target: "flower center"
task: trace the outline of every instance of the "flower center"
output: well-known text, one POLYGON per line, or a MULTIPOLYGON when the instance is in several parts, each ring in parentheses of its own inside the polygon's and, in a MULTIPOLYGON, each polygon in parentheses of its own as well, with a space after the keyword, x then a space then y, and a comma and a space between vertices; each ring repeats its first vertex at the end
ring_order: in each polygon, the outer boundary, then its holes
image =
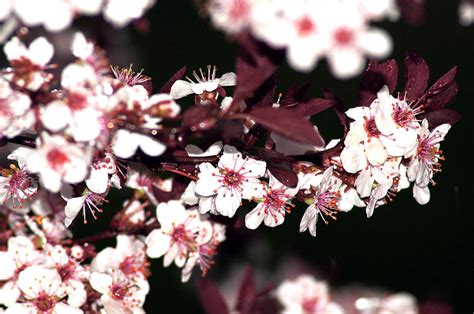
POLYGON ((35 302, 34 303, 39 312, 47 312, 51 311, 54 307, 55 303, 55 300, 49 295, 44 292, 41 292, 35 300, 35 302))
POLYGON ((231 8, 229 13, 230 17, 234 20, 239 20, 245 18, 249 13, 249 5, 245 2, 247 1, 239 0, 234 0, 231 8))
POLYGON ((365 127, 367 134, 368 132, 369 137, 377 137, 381 134, 376 125, 375 120, 373 117, 365 120, 365 127))
POLYGON ((52 168, 57 171, 58 170, 62 168, 65 164, 69 162, 69 158, 67 154, 65 152, 58 148, 54 148, 50 150, 49 150, 47 154, 46 158, 52 168))
POLYGON ((128 256, 120 263, 119 267, 121 271, 125 274, 129 276, 132 275, 139 273, 146 273, 146 259, 142 258, 142 256, 138 255, 134 256, 128 256))
POLYGON ((235 187, 240 185, 242 180, 242 175, 234 171, 230 170, 226 170, 226 172, 224 176, 224 185, 229 186, 235 187))
POLYGON ((302 307, 305 313, 312 313, 316 312, 319 299, 317 298, 313 297, 315 298, 305 298, 302 303, 302 307))
POLYGON ((65 281, 72 278, 75 271, 74 266, 73 264, 69 263, 68 264, 62 265, 61 266, 57 268, 57 270, 63 282, 64 281, 65 281))
POLYGON ((349 45, 353 40, 354 35, 353 34, 352 30, 351 30, 347 28, 338 28, 334 33, 334 38, 337 44, 340 45, 349 45))
POLYGON ((111 288, 111 289, 110 293, 113 298, 117 300, 124 300, 129 294, 129 288, 123 284, 121 283, 114 283, 111 288))
POLYGON ((84 95, 80 93, 74 93, 70 92, 68 96, 68 105, 71 110, 74 111, 82 110, 88 107, 87 97, 84 95))
POLYGON ((338 192, 324 191, 326 192, 321 193, 316 197, 315 202, 316 207, 318 208, 322 218, 326 224, 328 223, 325 218, 326 217, 336 220, 337 218, 337 214, 339 210, 338 203, 342 195, 338 192))
POLYGON ((297 21, 297 29, 299 34, 303 36, 307 35, 315 31, 316 27, 312 20, 308 17, 306 16, 297 21))

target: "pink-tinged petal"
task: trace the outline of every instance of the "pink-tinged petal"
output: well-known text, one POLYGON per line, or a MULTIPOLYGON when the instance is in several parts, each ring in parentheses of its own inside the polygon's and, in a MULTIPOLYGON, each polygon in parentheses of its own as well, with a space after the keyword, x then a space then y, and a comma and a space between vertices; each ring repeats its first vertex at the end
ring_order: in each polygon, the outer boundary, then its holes
POLYGON ((57 100, 48 104, 44 110, 41 114, 41 121, 46 128, 54 132, 58 131, 65 128, 71 120, 71 111, 67 105, 61 100, 57 100))
POLYGON ((62 302, 58 302, 54 307, 54 313, 57 314, 83 314, 83 311, 80 309, 74 306, 69 305, 62 302))
POLYGON ((258 199, 262 198, 265 193, 265 189, 260 180, 249 178, 251 179, 246 179, 246 182, 242 183, 241 188, 242 188, 241 193, 242 194, 242 198, 250 200, 254 199, 258 199))
POLYGON ((102 130, 102 126, 98 112, 91 108, 88 108, 75 113, 74 116, 74 123, 70 125, 72 134, 75 140, 79 142, 91 141, 97 138, 100 134, 102 130))
MULTIPOLYGON (((21 292, 18 287, 15 281, 6 281, 0 289, 0 303, 10 308, 12 304, 13 306, 14 304, 18 304, 20 303, 15 303, 20 297, 21 296, 21 292)), ((18 312, 12 312, 15 314, 18 312)))
POLYGON ((311 234, 314 238, 316 235, 316 227, 318 219, 318 211, 315 207, 314 205, 310 205, 306 210, 304 214, 300 223, 299 232, 303 232, 307 230, 309 228, 310 235, 311 234))
POLYGON ((199 200, 199 212, 202 214, 206 214, 207 212, 216 213, 215 201, 215 197, 213 196, 209 197, 201 197, 199 200))
POLYGON ((388 154, 385 148, 381 142, 378 138, 371 138, 370 142, 366 142, 365 148, 365 152, 367 157, 367 159, 371 165, 375 166, 379 166, 383 164, 386 160, 388 156, 388 154))
POLYGON ((109 177, 106 169, 100 168, 101 169, 96 169, 92 168, 90 172, 90 174, 88 178, 85 182, 87 186, 88 189, 93 192, 98 194, 102 194, 106 192, 108 185, 109 177))
POLYGON ((245 219, 245 226, 249 229, 254 230, 259 227, 263 220, 265 216, 263 211, 264 205, 263 203, 260 203, 250 212, 246 214, 245 219))
POLYGON ((193 93, 197 95, 199 95, 206 91, 206 83, 191 83, 190 87, 193 93))
POLYGON ((223 74, 219 80, 219 85, 222 86, 235 86, 236 84, 236 74, 232 72, 230 72, 223 74))
POLYGON ((161 225, 162 229, 167 230, 174 224, 180 224, 184 223, 187 217, 187 212, 185 208, 180 201, 172 200, 166 203, 162 202, 157 206, 156 213, 157 218, 161 225))
POLYGON ((163 266, 166 267, 170 266, 173 261, 177 258, 180 253, 179 247, 175 244, 171 244, 171 245, 164 256, 163 262, 163 266))
POLYGON ((102 294, 107 294, 109 293, 112 286, 113 280, 112 276, 105 274, 94 272, 92 273, 91 273, 89 281, 93 289, 101 293, 102 294))
POLYGON ((284 222, 284 215, 279 211, 272 211, 272 214, 268 214, 264 216, 264 224, 269 227, 276 227, 280 225, 284 222))
POLYGON ((7 314, 30 314, 34 313, 34 311, 31 307, 30 304, 22 303, 14 303, 7 308, 4 313, 7 314))
POLYGON ((178 268, 182 268, 185 265, 186 261, 186 257, 187 256, 178 254, 174 260, 175 264, 178 268))
POLYGON ((36 297, 39 292, 43 290, 46 285, 48 286, 48 291, 55 292, 60 288, 62 284, 62 280, 58 272, 54 269, 49 269, 42 265, 37 265, 33 266, 30 266, 20 272, 17 283, 19 288, 24 294, 28 299, 32 299, 36 297))
POLYGON ((191 88, 191 83, 183 80, 177 80, 172 86, 170 92, 170 94, 173 99, 179 99, 189 95, 193 94, 193 90, 191 88))
POLYGON ((69 305, 73 306, 76 310, 84 304, 87 299, 87 294, 84 285, 81 281, 75 280, 69 280, 67 285, 66 287, 66 291, 68 295, 68 297, 67 301, 69 305))
POLYGON ((389 35, 387 32, 379 29, 371 29, 359 35, 358 40, 359 47, 365 50, 367 54, 371 57, 378 58, 384 58, 388 56, 392 50, 393 45, 389 35))
MULTIPOLYGON (((59 191, 62 185, 61 178, 61 176, 56 172, 49 170, 45 170, 41 172, 41 175, 40 180, 43 186, 48 190, 54 193, 60 192, 59 191)), ((28 169, 30 164, 29 162, 28 167, 28 169)))
POLYGON ((451 126, 450 124, 442 124, 435 128, 432 132, 432 134, 436 134, 437 136, 437 140, 439 141, 444 140, 444 138, 448 132, 450 130, 451 126))
POLYGON ((295 42, 288 47, 287 54, 287 60, 290 66, 296 70, 303 72, 308 72, 315 68, 321 55, 320 56, 320 52, 314 49, 308 49, 308 46, 304 46, 308 43, 304 41, 295 42))
POLYGON ((350 173, 355 173, 365 168, 367 164, 367 160, 365 154, 364 148, 362 144, 354 144, 356 145, 346 146, 340 154, 341 161, 345 170, 350 173))
POLYGON ((420 162, 419 170, 416 175, 416 179, 415 181, 416 185, 421 186, 419 187, 424 187, 428 186, 430 182, 433 175, 433 172, 424 162, 420 162))
POLYGON ((134 137, 129 131, 123 130, 118 130, 115 135, 112 144, 112 149, 114 153, 117 157, 124 158, 126 159, 132 157, 135 153, 139 145, 139 144, 134 137))
POLYGON ((18 60, 23 57, 26 57, 28 54, 27 48, 25 46, 19 39, 19 38, 15 36, 11 39, 5 44, 3 49, 6 56, 9 61, 16 60, 18 60))
POLYGON ((219 181, 219 174, 216 168, 211 164, 206 162, 199 165, 200 172, 198 175, 198 179, 196 183, 195 190, 196 194, 203 196, 210 196, 216 194, 218 190, 223 184, 219 181))
POLYGON ((413 196, 418 203, 422 205, 424 205, 428 203, 430 199, 430 192, 428 187, 419 187, 418 185, 414 184, 413 189, 413 196))
POLYGON ((171 238, 168 234, 164 234, 160 229, 155 229, 148 235, 145 241, 147 247, 146 254, 151 258, 158 258, 164 255, 170 248, 171 238))
POLYGON ((221 213, 223 216, 232 217, 234 216, 237 209, 240 205, 242 198, 240 192, 234 189, 235 190, 222 190, 217 194, 215 202, 216 207, 217 211, 221 213))
POLYGON ((372 177, 369 169, 363 169, 358 176, 355 182, 356 187, 359 194, 361 198, 367 197, 370 196, 371 191, 373 183, 374 183, 374 178, 372 177))
POLYGON ((248 176, 257 177, 261 177, 264 176, 266 169, 266 162, 264 161, 256 160, 251 158, 247 158, 241 168, 241 172, 251 172, 245 175, 248 176))
POLYGON ((337 77, 341 79, 346 79, 352 77, 361 73, 364 69, 366 62, 364 57, 358 49, 353 48, 349 49, 338 49, 332 50, 331 54, 327 57, 333 74, 337 77))
POLYGON ((397 145, 405 149, 407 153, 410 150, 416 145, 417 141, 418 134, 414 128, 404 128, 398 127, 400 128, 397 128, 393 135, 394 140, 395 140, 397 145))
POLYGON ((166 146, 158 141, 148 136, 139 134, 134 134, 135 139, 139 144, 140 149, 147 155, 150 156, 154 157, 159 156, 165 152, 166 148, 166 146))
POLYGON ((355 107, 347 110, 345 113, 348 117, 356 121, 363 121, 365 117, 369 115, 370 113, 370 111, 365 107, 355 107))
POLYGON ((15 274, 16 268, 16 264, 11 253, 2 251, 0 251, 0 259, 2 262, 2 267, 0 267, 0 281, 5 281, 9 279, 15 274))
POLYGON ((65 208, 65 213, 66 217, 72 220, 77 216, 79 212, 82 208, 84 204, 84 202, 87 196, 82 196, 80 197, 72 198, 68 200, 66 205, 65 208))
POLYGON ((409 152, 409 149, 402 147, 398 146, 398 142, 394 139, 394 136, 389 137, 381 136, 380 135, 379 139, 385 148, 387 152, 388 155, 393 156, 401 156, 405 155, 408 150, 409 152))
POLYGON ((241 153, 235 150, 228 150, 228 145, 224 146, 224 152, 220 158, 219 162, 218 163, 218 167, 223 169, 238 170, 243 166, 244 160, 242 157, 241 153))
POLYGON ((346 136, 344 143, 346 146, 357 144, 367 140, 367 133, 364 120, 360 121, 351 122, 350 124, 349 131, 346 136))
POLYGON ((43 66, 47 65, 52 59, 54 53, 54 49, 53 45, 48 42, 45 37, 39 37, 30 44, 29 49, 29 54, 30 60, 34 63, 38 65, 43 66))

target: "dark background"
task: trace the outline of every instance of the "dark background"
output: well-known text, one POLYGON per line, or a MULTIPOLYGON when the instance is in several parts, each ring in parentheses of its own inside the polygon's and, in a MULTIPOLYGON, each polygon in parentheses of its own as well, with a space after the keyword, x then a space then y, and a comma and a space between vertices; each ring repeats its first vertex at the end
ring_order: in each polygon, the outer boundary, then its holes
MULTIPOLYGON (((334 289, 356 283, 398 291, 406 291, 415 295, 420 302, 443 301, 451 305, 455 313, 473 313, 473 304, 472 201, 474 195, 473 174, 473 136, 472 107, 474 103, 474 27, 460 27, 457 14, 458 1, 448 0, 427 0, 426 21, 422 26, 414 27, 403 22, 383 23, 382 27, 390 32, 394 42, 392 57, 398 61, 403 75, 401 64, 406 50, 415 51, 427 60, 430 67, 432 83, 453 66, 458 65, 457 81, 460 90, 453 107, 463 114, 463 120, 452 128, 442 146, 446 160, 443 164, 443 173, 435 177, 437 185, 431 189, 432 195, 430 203, 424 206, 418 205, 411 195, 411 190, 403 190, 392 204, 378 208, 371 219, 367 219, 363 209, 354 208, 351 212, 339 215, 337 222, 318 226, 318 235, 315 239, 307 233, 299 234, 298 227, 304 208, 296 208, 281 227, 271 229, 262 225, 257 231, 229 230, 227 241, 222 244, 215 265, 207 277, 220 282, 229 277, 235 267, 252 264, 267 282, 279 283, 278 271, 289 257, 301 259, 322 278, 329 280, 334 289)), ((237 48, 222 32, 212 29, 207 19, 200 17, 193 1, 159 0, 157 4, 147 15, 150 25, 149 32, 143 33, 134 28, 114 30, 89 18, 79 21, 89 34, 94 34, 99 42, 105 46, 114 64, 125 66, 132 62, 135 69, 144 69, 144 74, 153 78, 155 89, 162 85, 176 70, 185 65, 191 70, 211 64, 217 65, 221 73, 232 71, 237 48)), ((180 270, 173 266, 165 270, 160 259, 152 263, 151 290, 145 305, 146 312, 179 312, 198 313, 202 311, 195 293, 195 280, 199 275, 195 274, 188 284, 180 283, 180 270)), ((291 83, 308 81, 312 83, 311 96, 322 96, 322 88, 328 87, 335 91, 348 107, 355 103, 360 77, 344 81, 333 79, 323 61, 310 75, 293 71, 284 63, 278 73, 279 91, 283 92, 291 83)), ((329 112, 317 116, 316 123, 326 140, 339 137, 342 132, 334 115, 329 112)), ((429 313, 438 312, 435 305, 429 313)))

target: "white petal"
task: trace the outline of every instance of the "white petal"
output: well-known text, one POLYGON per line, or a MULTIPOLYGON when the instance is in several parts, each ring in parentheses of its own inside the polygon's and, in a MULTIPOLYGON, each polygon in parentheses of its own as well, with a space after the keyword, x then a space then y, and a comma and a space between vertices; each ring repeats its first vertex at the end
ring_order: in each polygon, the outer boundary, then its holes
POLYGON ((108 184, 109 179, 108 174, 106 169, 96 169, 92 168, 90 174, 88 178, 85 182, 87 186, 88 189, 93 192, 99 194, 103 194, 107 190, 108 184))
POLYGON ((299 231, 302 232, 306 231, 309 227, 309 231, 310 233, 314 238, 316 235, 316 227, 318 219, 318 212, 314 205, 310 205, 306 210, 304 214, 300 223, 299 231))
POLYGON ((32 42, 29 47, 30 60, 34 63, 38 65, 44 66, 48 64, 52 58, 54 53, 54 47, 43 37, 39 37, 32 42))
POLYGON ((346 79, 357 75, 363 71, 366 63, 364 58, 362 54, 359 50, 354 48, 348 49, 335 49, 329 54, 328 59, 333 74, 337 77, 341 79, 346 79))
POLYGON ((418 185, 414 184, 413 189, 413 196, 419 204, 424 205, 428 203, 430 199, 430 192, 428 187, 419 187, 418 185))
POLYGON ((245 219, 245 225, 248 229, 252 229, 253 230, 259 227, 262 222, 265 216, 263 210, 262 211, 264 204, 260 203, 250 212, 246 214, 245 219))
POLYGON ((222 86, 235 86, 237 77, 235 73, 231 72, 229 72, 224 74, 223 74, 219 80, 219 85, 222 86))
POLYGON ((369 56, 377 58, 383 58, 389 55, 392 50, 392 42, 388 33, 382 30, 378 29, 372 29, 365 32, 358 37, 359 46, 366 51, 369 56))
POLYGON ((383 164, 386 160, 388 156, 388 154, 385 148, 381 142, 378 138, 372 138, 371 137, 370 142, 366 142, 365 149, 367 160, 374 166, 379 166, 383 164))
POLYGON ((346 146, 341 153, 340 157, 344 168, 347 172, 351 173, 355 173, 363 169, 367 164, 367 160, 365 154, 364 148, 362 144, 353 144, 355 145, 346 146))
POLYGON ((112 149, 114 153, 117 157, 124 158, 126 159, 132 157, 135 153, 139 145, 139 144, 134 137, 129 131, 123 130, 118 130, 115 135, 112 145, 112 149))
POLYGON ((54 132, 58 131, 66 127, 71 119, 71 112, 68 106, 62 101, 56 100, 47 105, 44 110, 41 114, 41 120, 44 126, 48 129, 54 132))
POLYGON ((216 197, 215 204, 217 209, 223 216, 232 217, 234 216, 237 209, 240 205, 241 201, 241 195, 239 191, 233 190, 227 190, 223 191, 221 190, 216 197))
POLYGON ((172 86, 170 92, 171 97, 174 99, 178 99, 182 98, 191 94, 193 94, 193 92, 191 88, 191 83, 183 80, 177 80, 172 86))
POLYGON ((112 285, 113 281, 113 279, 110 275, 106 274, 96 273, 98 272, 94 272, 92 273, 91 273, 89 281, 93 289, 103 294, 108 294, 112 285))
POLYGON ((170 247, 171 240, 170 236, 165 234, 160 230, 155 229, 148 235, 145 241, 147 247, 146 254, 151 258, 158 258, 162 256, 167 252, 170 247))
POLYGON ((155 157, 160 155, 163 154, 166 149, 166 146, 158 141, 148 136, 139 134, 135 134, 136 141, 139 142, 139 146, 142 151, 149 156, 155 157))

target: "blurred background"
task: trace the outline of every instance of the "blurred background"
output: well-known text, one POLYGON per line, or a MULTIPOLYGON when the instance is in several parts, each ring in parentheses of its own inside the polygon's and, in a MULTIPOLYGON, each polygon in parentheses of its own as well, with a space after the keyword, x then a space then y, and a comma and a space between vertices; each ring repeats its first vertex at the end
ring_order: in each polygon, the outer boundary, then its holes
MULTIPOLYGON (((400 21, 380 24, 391 34, 394 44, 392 56, 399 62, 401 80, 403 59, 406 51, 414 51, 426 59, 430 67, 432 83, 453 66, 458 65, 457 81, 460 89, 453 106, 463 115, 463 120, 451 130, 442 146, 446 160, 443 164, 443 173, 435 177, 437 185, 433 187, 430 204, 419 206, 411 195, 411 190, 404 190, 392 204, 378 208, 371 219, 367 219, 364 210, 355 208, 350 213, 341 213, 336 221, 327 225, 319 224, 317 238, 298 233, 298 227, 304 208, 296 208, 281 227, 271 229, 263 226, 255 231, 238 228, 228 231, 228 240, 221 245, 213 268, 207 276, 232 296, 232 283, 242 272, 244 266, 251 265, 257 270, 258 282, 278 284, 285 276, 305 271, 329 282, 336 298, 342 287, 362 285, 412 293, 418 298, 424 313, 446 313, 441 304, 449 305, 453 313, 471 313, 474 309, 472 230, 474 186, 473 125, 472 117, 474 101, 474 27, 461 27, 458 20, 458 1, 426 0, 426 22, 417 28, 400 21)), ((127 68, 132 62, 135 70, 144 69, 144 74, 153 78, 153 85, 157 88, 182 66, 186 65, 189 71, 211 64, 217 65, 220 74, 233 70, 237 47, 222 32, 212 29, 208 20, 201 17, 194 1, 158 0, 156 5, 147 15, 147 21, 137 22, 133 27, 117 30, 92 18, 79 20, 76 27, 91 36, 106 49, 113 63, 127 68)), ((151 290, 145 306, 147 313, 166 312, 202 313, 195 291, 197 272, 188 284, 180 283, 180 270, 174 267, 162 268, 162 260, 152 262, 151 290)), ((360 78, 343 81, 334 79, 323 62, 310 74, 297 73, 284 64, 277 74, 280 93, 294 82, 308 82, 312 83, 311 96, 322 96, 322 88, 330 88, 342 99, 347 107, 352 106, 356 100, 360 78)), ((314 119, 326 141, 342 136, 342 131, 333 112, 325 112, 314 119)), ((51 38, 66 52, 74 29, 51 38)), ((107 206, 113 211, 113 202, 107 206)), ((247 211, 241 211, 242 218, 247 211)))

